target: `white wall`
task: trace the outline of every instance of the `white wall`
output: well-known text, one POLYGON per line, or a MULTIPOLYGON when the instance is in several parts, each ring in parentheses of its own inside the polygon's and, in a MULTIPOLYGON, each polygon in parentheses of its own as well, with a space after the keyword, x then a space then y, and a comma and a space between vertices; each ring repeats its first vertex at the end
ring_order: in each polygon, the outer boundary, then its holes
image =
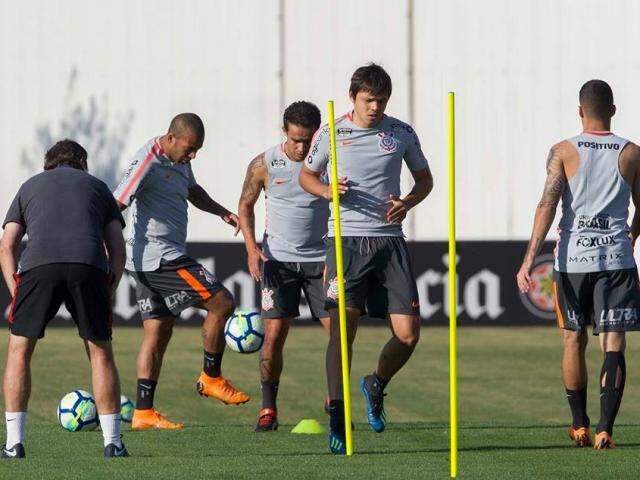
MULTIPOLYGON (((580 130, 576 113, 577 91, 583 82, 596 76, 611 82, 619 109, 614 124, 617 133, 635 138, 636 126, 633 117, 640 93, 634 86, 640 72, 640 54, 635 47, 640 3, 633 0, 618 0, 613 8, 598 0, 489 0, 478 2, 459 0, 333 0, 321 2, 306 0, 184 1, 98 0, 0 0, 0 140, 3 174, 0 178, 0 207, 7 206, 19 184, 36 171, 46 145, 62 136, 72 136, 88 146, 96 173, 112 183, 128 157, 149 137, 163 133, 173 114, 193 110, 202 116, 208 131, 204 146, 193 167, 199 180, 222 204, 235 208, 246 164, 256 154, 280 140, 281 107, 296 99, 314 100, 324 113, 326 99, 335 98, 338 112, 348 108, 347 88, 351 72, 370 59, 385 65, 395 82, 389 113, 414 122, 435 175, 436 189, 406 224, 409 239, 442 239, 446 237, 446 181, 445 94, 451 89, 457 91, 458 109, 459 235, 466 239, 526 238, 544 177, 544 162, 550 144, 580 130), (409 12, 413 3, 414 56, 410 57, 409 12), (415 97, 410 98, 410 68, 413 64, 415 97), (25 166, 24 156, 38 165, 25 166)), ((230 230, 214 218, 193 211, 189 235, 190 240, 230 240, 230 230)))

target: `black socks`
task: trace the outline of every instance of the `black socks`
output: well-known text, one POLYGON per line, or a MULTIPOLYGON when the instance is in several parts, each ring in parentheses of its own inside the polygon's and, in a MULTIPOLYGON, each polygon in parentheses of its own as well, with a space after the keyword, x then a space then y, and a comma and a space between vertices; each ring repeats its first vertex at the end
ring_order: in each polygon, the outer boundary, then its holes
POLYGON ((579 390, 572 390, 566 389, 567 398, 571 411, 573 419, 572 424, 574 428, 586 427, 590 427, 590 420, 586 412, 587 396, 587 388, 585 387, 579 390))
POLYGON ((330 427, 331 431, 344 437, 345 435, 344 405, 344 400, 330 400, 328 409, 330 418, 330 427))
POLYGON ((203 372, 207 375, 211 377, 219 377, 221 374, 221 363, 223 355, 223 352, 217 353, 211 353, 204 350, 203 372))
POLYGON ((612 436, 613 425, 620 406, 624 389, 626 374, 626 364, 623 352, 606 352, 600 378, 600 399, 601 413, 600 420, 596 429, 596 434, 605 431, 612 436))
POLYGON ((269 408, 276 409, 276 400, 278 391, 279 381, 261 381, 262 399, 262 408, 269 408))
POLYGON ((143 409, 149 409, 153 407, 154 397, 157 384, 157 381, 146 379, 138 379, 137 384, 137 388, 136 409, 142 410, 143 409))

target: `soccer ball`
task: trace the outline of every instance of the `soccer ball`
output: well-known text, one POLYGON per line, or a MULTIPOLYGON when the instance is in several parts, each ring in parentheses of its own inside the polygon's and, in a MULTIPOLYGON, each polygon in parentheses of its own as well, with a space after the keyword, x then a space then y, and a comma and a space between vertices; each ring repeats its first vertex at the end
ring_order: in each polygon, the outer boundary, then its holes
POLYGON ((98 424, 98 418, 96 406, 94 398, 89 392, 78 389, 67 394, 60 400, 57 411, 58 420, 65 429, 72 432, 83 430, 92 430, 96 428, 98 424))
POLYGON ((260 315, 256 312, 237 310, 227 321, 225 327, 225 339, 228 346, 233 350, 240 353, 253 353, 259 350, 262 346, 264 338, 264 325, 260 315))
POLYGON ((135 409, 134 403, 127 397, 122 394, 120 399, 121 405, 121 422, 132 423, 133 414, 135 409))

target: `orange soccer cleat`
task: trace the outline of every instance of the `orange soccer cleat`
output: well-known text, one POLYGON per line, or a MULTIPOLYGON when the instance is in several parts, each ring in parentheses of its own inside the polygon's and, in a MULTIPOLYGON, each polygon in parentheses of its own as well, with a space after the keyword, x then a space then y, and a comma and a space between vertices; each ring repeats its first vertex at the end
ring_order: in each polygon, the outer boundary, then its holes
POLYGON ((243 392, 235 388, 228 380, 221 376, 219 377, 211 377, 202 372, 196 383, 198 393, 203 396, 215 398, 226 404, 240 405, 249 401, 250 397, 243 392))
POLYGON ((569 429, 569 438, 579 447, 583 447, 592 446, 591 433, 590 429, 587 427, 581 427, 577 428, 572 426, 569 429))
POLYGON ((595 437, 594 448, 598 450, 609 449, 615 449, 616 447, 610 435, 606 431, 602 431, 604 432, 597 433, 595 437))
POLYGON ((133 416, 131 426, 132 430, 162 429, 173 430, 181 429, 185 426, 181 423, 175 423, 168 420, 154 408, 140 410, 136 409, 133 416))

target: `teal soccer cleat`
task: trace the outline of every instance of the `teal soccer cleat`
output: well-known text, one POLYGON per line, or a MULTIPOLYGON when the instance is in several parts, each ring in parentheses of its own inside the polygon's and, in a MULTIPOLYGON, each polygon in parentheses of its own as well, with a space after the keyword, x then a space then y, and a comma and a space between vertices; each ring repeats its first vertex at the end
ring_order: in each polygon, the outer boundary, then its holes
POLYGON ((369 375, 362 378, 360 382, 360 389, 364 396, 366 404, 366 414, 367 420, 373 430, 378 433, 382 433, 385 429, 386 423, 386 418, 384 410, 384 398, 383 387, 374 375, 369 375))

